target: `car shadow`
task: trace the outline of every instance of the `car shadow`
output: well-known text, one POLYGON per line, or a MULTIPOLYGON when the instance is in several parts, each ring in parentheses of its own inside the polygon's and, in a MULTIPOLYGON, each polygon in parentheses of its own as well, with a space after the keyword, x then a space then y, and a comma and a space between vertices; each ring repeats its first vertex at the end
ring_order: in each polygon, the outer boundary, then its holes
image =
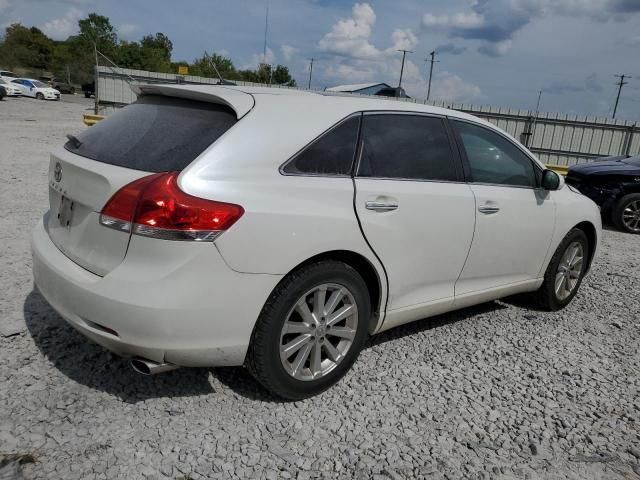
POLYGON ((398 326, 371 337, 364 349, 369 348, 402 338, 423 332, 439 328, 465 320, 475 316, 492 312, 508 308, 500 303, 492 301, 435 316, 398 326))
POLYGON ((215 392, 209 378, 210 369, 206 368, 181 369, 153 376, 145 376, 134 372, 128 364, 128 360, 117 356, 86 338, 74 329, 55 312, 35 287, 24 302, 23 311, 27 328, 36 346, 41 352, 60 372, 73 381, 93 389, 109 393, 128 403, 134 403, 152 398, 197 396, 210 394, 215 392))
MULTIPOLYGON (((135 403, 149 399, 165 397, 171 398, 205 395, 217 393, 209 378, 210 373, 224 386, 238 395, 255 401, 280 403, 284 401, 263 389, 245 368, 238 367, 202 368, 185 368, 153 376, 143 376, 133 371, 128 364, 128 360, 117 356, 78 333, 53 310, 35 288, 26 298, 23 310, 27 328, 38 349, 60 372, 73 381, 93 389, 109 393, 128 403, 135 403)), ((507 307, 497 302, 490 302, 396 327, 370 338, 364 348, 370 348, 408 336, 443 327, 479 315, 493 312, 507 307)))

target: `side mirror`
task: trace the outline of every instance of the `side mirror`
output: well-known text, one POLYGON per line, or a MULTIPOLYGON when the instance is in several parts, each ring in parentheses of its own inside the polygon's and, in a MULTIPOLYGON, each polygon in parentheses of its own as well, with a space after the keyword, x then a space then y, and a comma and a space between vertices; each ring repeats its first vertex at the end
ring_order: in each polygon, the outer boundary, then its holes
POLYGON ((549 190, 551 191, 560 189, 561 181, 559 174, 551 170, 547 169, 543 171, 542 178, 542 186, 545 190, 549 190))

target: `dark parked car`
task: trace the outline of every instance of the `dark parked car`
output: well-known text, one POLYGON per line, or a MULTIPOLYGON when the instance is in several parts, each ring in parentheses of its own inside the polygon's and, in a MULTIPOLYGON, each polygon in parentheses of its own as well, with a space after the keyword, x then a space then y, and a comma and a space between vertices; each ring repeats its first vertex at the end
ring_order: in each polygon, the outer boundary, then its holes
POLYGON ((0 100, 2 100, 6 95, 6 91, 4 87, 0 86, 0 100))
POLYGON ((51 81, 51 86, 55 89, 56 89, 62 93, 67 94, 74 94, 76 90, 74 86, 68 83, 61 81, 55 80, 55 79, 51 81))
POLYGON ((95 95, 95 82, 90 82, 92 83, 86 83, 81 85, 81 88, 84 94, 85 98, 89 98, 93 95, 95 95))
POLYGON ((586 164, 577 165, 570 167, 566 179, 566 183, 573 186, 600 206, 602 214, 605 219, 611 220, 613 224, 622 230, 631 233, 640 234, 640 156, 631 157, 623 156, 617 156, 586 164))

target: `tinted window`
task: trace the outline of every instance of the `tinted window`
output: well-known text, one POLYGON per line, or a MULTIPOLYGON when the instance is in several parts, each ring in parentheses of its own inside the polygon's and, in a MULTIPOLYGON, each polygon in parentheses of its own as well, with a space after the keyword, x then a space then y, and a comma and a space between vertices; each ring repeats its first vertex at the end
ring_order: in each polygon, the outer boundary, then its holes
POLYGON ((324 134, 291 160, 283 169, 285 173, 300 174, 345 175, 350 175, 356 148, 360 116, 347 119, 324 134))
POLYGON ((515 145, 504 137, 486 128, 463 122, 454 122, 459 133, 469 162, 473 182, 516 186, 537 187, 536 170, 531 160, 515 145))
POLYGON ((123 108, 97 124, 85 130, 65 145, 66 149, 79 155, 105 163, 143 171, 156 172, 182 170, 210 145, 236 123, 236 116, 230 108, 221 105, 160 96, 143 96, 136 102, 123 108))
POLYGON ((442 119, 433 117, 421 116, 384 114, 386 115, 364 115, 362 128, 363 148, 358 171, 359 176, 383 178, 394 178, 428 180, 447 180, 452 181, 457 179, 454 161, 448 137, 442 119))

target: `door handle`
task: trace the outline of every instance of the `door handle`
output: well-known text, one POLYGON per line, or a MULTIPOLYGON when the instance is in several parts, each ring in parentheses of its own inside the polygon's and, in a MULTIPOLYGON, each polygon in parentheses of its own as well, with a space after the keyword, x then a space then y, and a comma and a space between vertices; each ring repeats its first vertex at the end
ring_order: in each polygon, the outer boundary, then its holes
POLYGON ((365 209, 381 212, 386 212, 395 210, 399 207, 397 203, 392 203, 372 201, 365 202, 365 209))
POLYGON ((500 211, 500 208, 495 205, 489 204, 487 205, 483 205, 478 208, 478 211, 485 214, 491 214, 496 213, 500 211))

